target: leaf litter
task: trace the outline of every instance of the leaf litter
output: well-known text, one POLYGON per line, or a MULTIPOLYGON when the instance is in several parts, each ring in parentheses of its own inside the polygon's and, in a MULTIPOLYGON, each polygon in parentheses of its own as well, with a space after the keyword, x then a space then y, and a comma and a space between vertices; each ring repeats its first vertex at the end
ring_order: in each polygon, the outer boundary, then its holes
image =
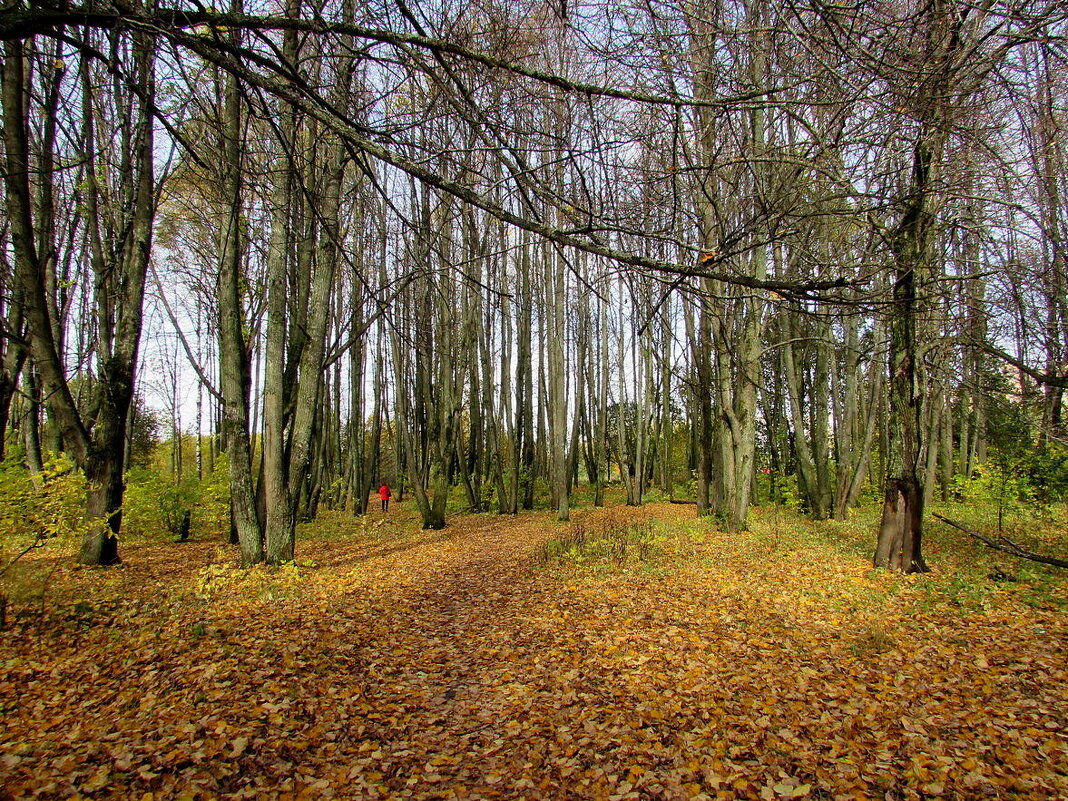
POLYGON ((274 569, 238 570, 229 551, 213 543, 130 545, 125 566, 114 571, 58 569, 48 613, 0 632, 0 798, 370 798, 469 799, 818 798, 1068 798, 1066 625, 1062 606, 1021 602, 1012 589, 997 589, 969 607, 916 579, 874 573, 862 557, 810 532, 725 535, 693 519, 693 509, 663 504, 637 511, 589 511, 584 525, 591 531, 606 515, 656 526, 660 555, 586 563, 547 557, 546 541, 568 531, 544 514, 458 516, 444 532, 419 532, 401 514, 343 535, 302 538, 298 563, 274 569))

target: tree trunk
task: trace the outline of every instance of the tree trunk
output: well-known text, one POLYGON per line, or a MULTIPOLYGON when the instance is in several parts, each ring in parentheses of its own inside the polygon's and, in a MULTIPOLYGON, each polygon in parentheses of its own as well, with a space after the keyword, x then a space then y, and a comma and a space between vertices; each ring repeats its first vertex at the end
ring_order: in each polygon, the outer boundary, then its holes
POLYGON ((218 244, 219 264, 217 283, 220 370, 219 385, 222 396, 222 436, 228 456, 232 527, 240 546, 242 565, 247 566, 263 561, 262 525, 257 510, 252 474, 252 451, 249 433, 249 407, 250 379, 249 356, 244 331, 246 316, 241 291, 243 250, 242 242, 241 131, 240 103, 236 78, 227 78, 220 139, 223 162, 221 166, 221 195, 225 203, 219 214, 218 244))
POLYGON ((924 492, 919 476, 922 447, 922 389, 919 384, 916 335, 917 299, 917 272, 926 275, 929 257, 929 233, 931 221, 926 204, 933 155, 929 145, 921 138, 915 147, 912 177, 912 197, 892 240, 895 259, 893 302, 889 310, 889 359, 890 393, 887 426, 888 443, 887 472, 882 518, 874 561, 875 566, 909 573, 927 571, 921 548, 924 492))

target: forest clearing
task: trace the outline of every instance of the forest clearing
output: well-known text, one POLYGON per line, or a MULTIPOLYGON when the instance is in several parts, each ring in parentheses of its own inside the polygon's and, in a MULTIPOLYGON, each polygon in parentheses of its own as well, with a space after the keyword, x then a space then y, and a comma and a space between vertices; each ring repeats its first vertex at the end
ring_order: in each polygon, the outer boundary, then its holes
MULTIPOLYGON (((109 570, 74 568, 67 553, 37 552, 22 577, 24 589, 51 574, 44 598, 28 597, 0 639, 0 784, 3 798, 613 798, 1055 798, 1068 796, 1067 577, 1050 567, 1013 560, 935 523, 929 527, 930 574, 907 576, 870 568, 872 511, 853 522, 812 521, 775 507, 757 509, 751 533, 724 534, 683 504, 579 510, 569 525, 544 512, 456 516, 444 531, 423 531, 410 504, 360 518, 330 512, 301 529, 299 562, 241 571, 236 552, 216 539, 180 544, 149 539, 125 544, 126 564, 109 570)), ((1024 520, 1018 528, 1050 535, 1022 541, 1048 549, 1063 541, 1063 521, 1024 520)))

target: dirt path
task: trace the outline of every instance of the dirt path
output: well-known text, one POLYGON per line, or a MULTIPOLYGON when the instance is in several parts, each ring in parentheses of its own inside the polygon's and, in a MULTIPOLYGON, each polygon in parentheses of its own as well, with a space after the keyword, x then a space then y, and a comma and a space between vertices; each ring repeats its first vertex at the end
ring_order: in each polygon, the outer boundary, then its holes
MULTIPOLYGON (((608 597, 601 597, 595 610, 588 608, 590 588, 568 587, 536 567, 534 556, 546 535, 544 526, 518 526, 510 520, 479 518, 443 547, 439 543, 391 557, 372 571, 375 587, 383 575, 404 571, 397 584, 373 597, 378 609, 377 634, 364 650, 367 699, 373 709, 396 711, 362 734, 374 747, 353 779, 362 794, 374 795, 384 783, 390 796, 406 793, 466 797, 591 797, 628 794, 651 766, 674 766, 675 758, 656 754, 674 734, 670 724, 652 736, 635 737, 632 732, 646 726, 631 694, 614 687, 603 657, 619 653, 603 629, 627 624, 634 612, 631 599, 617 608, 608 597), (645 750, 656 740, 652 755, 645 750)), ((695 794, 683 788, 682 772, 670 770, 647 784, 645 794, 668 798, 695 794)), ((662 672, 639 690, 652 717, 653 696, 673 690, 662 672)), ((640 665, 652 657, 633 655, 640 665)))
POLYGON ((532 696, 525 687, 553 680, 554 667, 538 657, 545 643, 531 637, 532 622, 551 602, 547 582, 533 569, 532 558, 540 537, 496 520, 481 521, 451 543, 443 559, 440 547, 425 555, 408 553, 405 567, 412 571, 412 592, 386 592, 378 597, 384 609, 378 629, 391 646, 384 652, 373 643, 365 650, 368 700, 374 708, 398 710, 401 714, 369 732, 382 755, 380 765, 368 764, 371 773, 382 773, 392 791, 437 785, 462 794, 465 787, 483 796, 526 787, 516 769, 530 763, 536 769, 544 742, 531 749, 520 734, 525 729, 522 708, 532 702, 554 707, 553 698, 532 696))

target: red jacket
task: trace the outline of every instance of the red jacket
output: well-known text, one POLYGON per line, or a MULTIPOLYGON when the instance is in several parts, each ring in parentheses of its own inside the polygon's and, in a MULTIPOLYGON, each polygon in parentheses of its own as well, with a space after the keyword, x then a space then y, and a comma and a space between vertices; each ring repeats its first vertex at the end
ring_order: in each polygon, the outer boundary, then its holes
POLYGON ((391 491, 388 485, 384 483, 380 488, 379 493, 381 500, 388 500, 391 496, 391 491))

